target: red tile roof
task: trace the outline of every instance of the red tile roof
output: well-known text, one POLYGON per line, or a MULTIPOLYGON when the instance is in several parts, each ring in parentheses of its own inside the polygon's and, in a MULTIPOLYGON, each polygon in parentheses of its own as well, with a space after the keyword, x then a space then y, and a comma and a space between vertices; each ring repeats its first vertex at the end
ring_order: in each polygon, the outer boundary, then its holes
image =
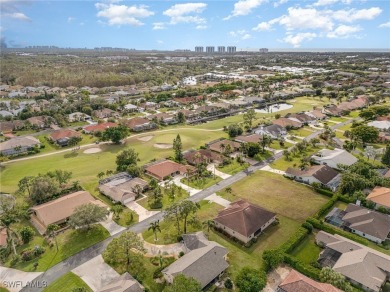
POLYGON ((115 127, 118 125, 115 123, 110 122, 106 122, 104 123, 93 125, 85 126, 84 129, 85 131, 90 132, 103 131, 108 128, 115 127))
POLYGON ((67 138, 76 137, 80 137, 81 135, 80 133, 72 129, 59 129, 61 130, 57 130, 50 134, 49 136, 52 140, 56 141, 60 139, 67 138))
POLYGON ((294 270, 292 270, 289 274, 279 286, 283 291, 288 292, 343 292, 330 284, 317 282, 313 280, 294 270))

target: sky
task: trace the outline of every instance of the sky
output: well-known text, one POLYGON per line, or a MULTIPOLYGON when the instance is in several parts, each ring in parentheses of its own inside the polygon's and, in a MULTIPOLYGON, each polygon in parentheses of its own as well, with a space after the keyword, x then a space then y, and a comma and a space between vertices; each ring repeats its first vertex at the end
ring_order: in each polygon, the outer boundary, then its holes
POLYGON ((195 46, 235 46, 239 49, 260 48, 302 49, 343 48, 390 49, 390 1, 360 0, 308 0, 304 1, 292 0, 247 0, 181 1, 162 0, 158 1, 86 0, 51 1, 37 0, 0 0, 1 10, 0 26, 1 42, 9 47, 19 47, 43 45, 78 48, 110 47, 131 48, 143 50, 155 49, 162 50, 189 49, 193 51, 195 46))

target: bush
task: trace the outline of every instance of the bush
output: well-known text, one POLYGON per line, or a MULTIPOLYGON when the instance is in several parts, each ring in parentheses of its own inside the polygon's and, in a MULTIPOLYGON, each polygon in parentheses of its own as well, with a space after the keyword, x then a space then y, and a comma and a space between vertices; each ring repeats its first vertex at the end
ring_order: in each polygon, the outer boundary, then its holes
POLYGON ((337 195, 336 197, 335 195, 334 197, 322 206, 314 216, 317 220, 318 219, 329 211, 334 205, 338 199, 337 195))
POLYGON ((28 249, 26 250, 25 250, 21 253, 21 257, 22 261, 26 262, 32 260, 34 258, 34 254, 32 250, 28 249))
POLYGON ((13 255, 12 259, 10 263, 11 267, 14 266, 19 262, 20 262, 21 258, 21 256, 19 255, 13 255))
POLYGON ((233 288, 233 284, 230 278, 227 278, 224 283, 224 287, 227 289, 231 289, 233 288))
POLYGON ((153 209, 161 209, 163 206, 162 202, 158 201, 157 202, 153 202, 149 204, 150 208, 153 209))
POLYGON ((33 229, 31 227, 27 226, 24 227, 19 230, 23 243, 25 244, 29 243, 33 238, 35 233, 33 229))
POLYGON ((284 262, 299 272, 313 279, 318 281, 320 278, 320 270, 313 267, 313 266, 305 264, 299 260, 289 255, 285 254, 284 258, 284 262))
POLYGON ((302 227, 306 228, 310 234, 313 230, 313 225, 308 222, 304 222, 302 225, 302 227))
POLYGON ((309 232, 306 228, 300 227, 297 232, 293 235, 283 244, 282 244, 280 248, 282 252, 288 253, 295 249, 302 241, 307 235, 309 232))
POLYGON ((186 254, 182 251, 179 253, 179 257, 185 256, 183 255, 186 254))
POLYGON ((158 267, 153 273, 153 279, 161 278, 163 276, 162 271, 165 267, 166 266, 160 266, 162 267, 158 267))
POLYGON ((45 249, 43 247, 39 246, 35 246, 34 250, 34 254, 36 257, 39 256, 45 252, 45 249))
POLYGON ((323 188, 318 188, 314 187, 314 190, 318 193, 332 198, 334 195, 335 194, 331 191, 323 188))

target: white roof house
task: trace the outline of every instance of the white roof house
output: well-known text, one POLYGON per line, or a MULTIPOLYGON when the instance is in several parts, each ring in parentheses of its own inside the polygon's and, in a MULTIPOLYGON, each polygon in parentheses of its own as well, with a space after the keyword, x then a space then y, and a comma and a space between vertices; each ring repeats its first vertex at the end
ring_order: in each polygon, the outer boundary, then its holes
POLYGON ((366 125, 374 127, 381 130, 390 130, 390 121, 374 121, 370 122, 366 125))
POLYGON ((345 150, 336 148, 334 150, 324 149, 320 150, 317 154, 318 155, 313 155, 312 157, 317 164, 325 164, 333 168, 338 169, 338 165, 340 164, 349 166, 352 165, 358 161, 358 159, 354 156, 345 150))

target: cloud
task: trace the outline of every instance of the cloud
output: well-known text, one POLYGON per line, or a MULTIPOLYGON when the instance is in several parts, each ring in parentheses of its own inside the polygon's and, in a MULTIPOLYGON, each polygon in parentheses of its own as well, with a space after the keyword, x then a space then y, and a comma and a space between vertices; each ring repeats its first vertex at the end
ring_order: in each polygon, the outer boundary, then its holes
POLYGON ((286 3, 290 0, 280 0, 276 2, 274 2, 273 6, 276 8, 281 5, 286 3))
POLYGON ((67 22, 70 23, 74 21, 75 19, 75 18, 70 16, 69 18, 68 16, 67 22))
POLYGON ((155 41, 159 44, 164 44, 164 41, 160 40, 155 41))
POLYGON ((373 8, 366 9, 362 9, 358 10, 354 9, 347 10, 327 11, 331 16, 333 18, 336 20, 343 22, 351 22, 361 20, 371 20, 375 18, 381 14, 383 10, 378 7, 371 7, 373 8))
POLYGON ((387 23, 383 23, 379 25, 379 28, 390 28, 390 22, 385 22, 387 23))
POLYGON ((170 24, 186 23, 190 23, 205 24, 206 20, 198 15, 202 13, 206 9, 207 5, 206 3, 186 3, 182 4, 176 4, 172 6, 168 9, 162 13, 170 18, 170 24))
POLYGON ((196 29, 201 30, 209 28, 207 26, 207 25, 198 25, 197 24, 196 29))
POLYGON ((358 26, 353 26, 343 25, 339 25, 334 31, 327 33, 327 37, 330 38, 347 38, 355 36, 356 38, 356 35, 352 35, 355 33, 361 31, 361 28, 358 26))
POLYGON ((153 23, 153 28, 151 29, 156 30, 161 30, 166 29, 165 23, 161 22, 155 22, 157 23, 153 23))
POLYGON ((252 28, 252 30, 257 31, 267 31, 271 30, 272 25, 270 24, 272 23, 266 22, 263 22, 259 23, 256 27, 252 28))
POLYGON ((4 16, 19 20, 26 21, 30 21, 32 20, 23 13, 19 12, 14 12, 12 13, 6 13, 4 16))
POLYGON ((298 48, 300 47, 302 42, 307 40, 308 42, 318 36, 316 35, 318 34, 314 33, 305 32, 305 33, 289 34, 283 39, 283 41, 292 45, 293 45, 294 48, 298 48))
POLYGON ((231 37, 237 38, 242 40, 246 40, 252 38, 252 36, 245 30, 239 30, 235 31, 230 31, 229 34, 231 37))
POLYGON ((346 4, 348 5, 352 3, 352 0, 318 0, 317 2, 312 5, 317 6, 329 6, 337 3, 340 2, 344 4, 346 4))
POLYGON ((100 3, 96 3, 95 5, 98 10, 97 16, 103 18, 107 19, 107 23, 110 25, 125 25, 140 26, 144 24, 138 19, 142 18, 146 18, 155 14, 153 11, 148 10, 148 6, 142 5, 134 5, 130 6, 100 3))
POLYGON ((233 17, 249 15, 252 11, 252 10, 267 2, 267 0, 240 0, 234 4, 234 8, 232 12, 229 16, 225 17, 224 20, 227 20, 233 17))

